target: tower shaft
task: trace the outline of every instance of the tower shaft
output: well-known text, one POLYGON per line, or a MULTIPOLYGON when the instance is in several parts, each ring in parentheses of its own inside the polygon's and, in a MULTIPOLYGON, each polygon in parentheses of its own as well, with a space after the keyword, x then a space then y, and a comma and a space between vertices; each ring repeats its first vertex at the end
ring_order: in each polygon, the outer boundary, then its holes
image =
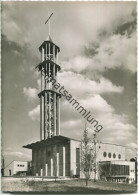
POLYGON ((44 41, 43 43, 39 48, 39 49, 41 53, 41 63, 36 67, 38 67, 40 72, 41 72, 41 91, 38 95, 40 99, 40 140, 42 140, 58 135, 60 135, 60 99, 61 95, 56 91, 52 84, 53 83, 48 81, 51 79, 47 80, 47 76, 51 78, 55 81, 54 85, 57 81, 58 73, 60 69, 60 67, 58 64, 58 54, 60 50, 59 47, 54 44, 49 35, 49 39, 48 41, 44 41))

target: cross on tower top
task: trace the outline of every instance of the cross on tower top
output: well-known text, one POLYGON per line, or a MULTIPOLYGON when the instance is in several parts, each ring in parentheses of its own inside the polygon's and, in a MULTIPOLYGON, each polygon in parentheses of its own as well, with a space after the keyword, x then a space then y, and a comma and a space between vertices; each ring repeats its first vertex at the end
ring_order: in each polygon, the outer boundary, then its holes
POLYGON ((53 13, 48 17, 48 18, 45 23, 46 25, 48 22, 49 26, 49 37, 50 35, 50 18, 52 17, 53 13))

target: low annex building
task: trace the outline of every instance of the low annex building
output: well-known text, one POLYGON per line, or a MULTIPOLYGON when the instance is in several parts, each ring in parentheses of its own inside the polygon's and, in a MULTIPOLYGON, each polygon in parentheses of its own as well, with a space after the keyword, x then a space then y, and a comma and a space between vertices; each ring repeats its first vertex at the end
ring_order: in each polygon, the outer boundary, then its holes
POLYGON ((4 176, 11 176, 18 175, 22 176, 25 175, 30 174, 31 168, 31 162, 27 161, 12 161, 9 165, 4 168, 4 176))
POLYGON ((136 181, 135 166, 135 162, 131 162, 124 159, 126 159, 126 154, 125 156, 126 150, 125 152, 125 147, 120 145, 108 143, 97 143, 97 158, 96 160, 98 168, 97 169, 97 173, 96 178, 98 179, 102 179, 102 175, 101 170, 102 165, 105 165, 104 169, 107 168, 109 169, 105 174, 104 176, 107 181, 116 182, 124 182, 128 181, 128 183, 133 183, 136 181))

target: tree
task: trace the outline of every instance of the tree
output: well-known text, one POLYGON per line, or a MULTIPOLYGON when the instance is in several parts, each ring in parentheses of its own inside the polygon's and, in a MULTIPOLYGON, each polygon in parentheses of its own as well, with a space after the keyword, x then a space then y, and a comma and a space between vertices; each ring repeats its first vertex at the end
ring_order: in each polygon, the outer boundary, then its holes
POLYGON ((107 178, 111 178, 113 176, 118 175, 118 165, 112 164, 109 162, 107 163, 101 163, 99 166, 100 177, 102 180, 102 178, 106 179, 107 178))
POLYGON ((100 164, 99 167, 100 172, 100 176, 101 180, 103 177, 105 179, 107 177, 111 177, 111 164, 109 163, 102 163, 104 164, 100 164))
POLYGON ((88 182, 94 169, 96 169, 95 165, 96 163, 96 145, 94 141, 88 138, 88 131, 86 127, 86 125, 83 133, 83 138, 81 142, 81 157, 80 168, 83 173, 85 177, 86 187, 88 184, 88 182))

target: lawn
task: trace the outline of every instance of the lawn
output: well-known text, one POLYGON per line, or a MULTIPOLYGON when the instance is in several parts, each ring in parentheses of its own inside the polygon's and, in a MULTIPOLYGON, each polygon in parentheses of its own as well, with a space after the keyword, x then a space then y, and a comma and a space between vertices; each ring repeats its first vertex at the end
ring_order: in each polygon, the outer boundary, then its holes
POLYGON ((108 194, 118 193, 116 194, 124 193, 122 194, 131 193, 135 193, 137 189, 137 188, 136 184, 128 184, 114 183, 108 182, 98 181, 97 180, 95 184, 91 179, 89 182, 87 188, 83 179, 70 179, 64 180, 58 179, 55 183, 55 181, 51 179, 41 178, 33 178, 28 177, 24 178, 4 177, 6 178, 2 178, 2 191, 5 192, 50 192, 57 193, 55 192, 62 193, 83 193, 108 194))

